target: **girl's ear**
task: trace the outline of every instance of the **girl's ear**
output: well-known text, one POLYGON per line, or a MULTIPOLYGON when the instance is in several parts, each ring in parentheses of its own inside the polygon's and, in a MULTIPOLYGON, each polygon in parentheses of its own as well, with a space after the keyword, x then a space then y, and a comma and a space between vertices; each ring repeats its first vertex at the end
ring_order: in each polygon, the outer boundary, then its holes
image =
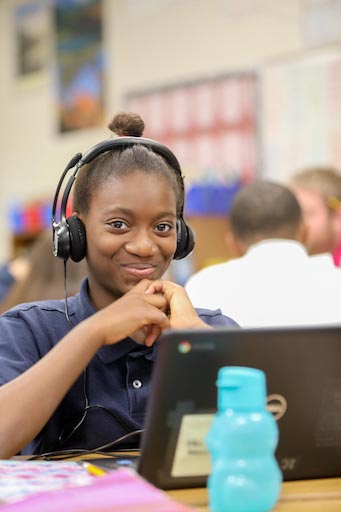
POLYGON ((79 212, 75 211, 72 213, 72 217, 73 216, 79 219, 83 222, 84 220, 84 216, 82 216, 79 212))

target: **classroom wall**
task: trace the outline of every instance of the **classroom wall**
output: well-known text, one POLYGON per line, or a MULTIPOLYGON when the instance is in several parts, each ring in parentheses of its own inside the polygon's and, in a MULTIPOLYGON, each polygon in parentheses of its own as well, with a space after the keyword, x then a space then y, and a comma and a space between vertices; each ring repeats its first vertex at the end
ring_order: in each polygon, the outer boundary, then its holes
MULTIPOLYGON (((298 0, 279 2, 272 0, 209 0, 105 0, 105 47, 107 63, 106 90, 106 108, 108 121, 114 112, 124 107, 124 96, 129 91, 210 76, 238 70, 257 69, 270 59, 302 51, 301 14, 302 1, 298 0)), ((45 81, 35 87, 19 88, 14 79, 14 56, 12 11, 17 2, 13 0, 1 0, 0 5, 0 42, 1 54, 0 79, 0 109, 1 113, 0 140, 1 167, 0 172, 0 213, 2 220, 0 224, 0 262, 10 256, 10 236, 6 216, 8 200, 13 197, 24 200, 53 194, 58 179, 66 163, 74 153, 85 150, 108 135, 105 128, 86 130, 61 135, 57 133, 56 114, 54 103, 53 74, 49 73, 45 81)), ((53 43, 51 26, 51 49, 53 43)))

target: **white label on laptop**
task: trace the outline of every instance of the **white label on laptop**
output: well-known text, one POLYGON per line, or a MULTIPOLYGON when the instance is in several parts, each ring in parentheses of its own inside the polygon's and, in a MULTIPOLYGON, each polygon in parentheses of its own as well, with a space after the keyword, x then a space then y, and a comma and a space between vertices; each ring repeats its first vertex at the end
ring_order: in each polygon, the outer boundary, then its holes
POLYGON ((205 476, 209 474, 211 469, 210 455, 205 443, 205 438, 211 426, 214 414, 191 414, 183 416, 180 428, 171 474, 174 477, 197 476, 205 476))

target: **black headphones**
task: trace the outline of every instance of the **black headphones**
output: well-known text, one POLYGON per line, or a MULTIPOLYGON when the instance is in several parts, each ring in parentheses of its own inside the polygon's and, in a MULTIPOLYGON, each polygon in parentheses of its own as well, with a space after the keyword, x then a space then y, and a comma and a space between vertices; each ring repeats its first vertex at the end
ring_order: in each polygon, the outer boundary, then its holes
MULTIPOLYGON (((78 153, 73 157, 64 171, 59 181, 54 198, 52 212, 53 246, 53 254, 65 261, 70 257, 73 261, 78 262, 82 260, 86 254, 86 230, 84 224, 78 217, 72 216, 66 218, 66 211, 67 203, 73 183, 80 168, 85 164, 89 163, 101 154, 107 151, 117 149, 121 150, 136 145, 142 145, 163 157, 170 166, 183 180, 180 165, 176 157, 167 147, 156 141, 139 137, 120 137, 116 139, 110 139, 99 143, 93 147, 84 154, 78 153), (61 200, 60 217, 59 223, 56 220, 56 212, 59 193, 63 182, 68 171, 75 167, 75 169, 66 186, 61 200)), ((177 247, 173 258, 178 260, 184 258, 190 254, 194 248, 195 242, 194 234, 183 218, 183 210, 180 216, 177 220, 177 247)))

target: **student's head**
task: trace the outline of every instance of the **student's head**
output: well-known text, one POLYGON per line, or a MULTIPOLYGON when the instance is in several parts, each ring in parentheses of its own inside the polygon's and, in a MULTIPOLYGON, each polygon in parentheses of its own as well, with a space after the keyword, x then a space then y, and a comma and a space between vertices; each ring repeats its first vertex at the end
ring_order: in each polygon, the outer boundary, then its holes
MULTIPOLYGON (((39 235, 27 254, 23 257, 27 264, 27 270, 25 274, 22 278, 18 278, 1 305, 0 310, 1 313, 20 303, 31 302, 50 299, 63 299, 65 295, 65 289, 63 263, 60 259, 55 258, 52 252, 51 234, 49 230, 39 235)), ((78 264, 71 261, 67 265, 67 291, 69 296, 76 294, 79 290, 82 279, 87 275, 87 269, 85 261, 78 264)))
POLYGON ((296 196, 302 208, 304 219, 308 229, 307 240, 307 246, 310 253, 315 254, 326 252, 333 252, 341 242, 341 176, 334 168, 326 168, 318 167, 316 168, 308 168, 294 175, 290 181, 290 185, 296 196))
POLYGON ((235 196, 232 203, 229 215, 229 219, 231 234, 230 244, 236 255, 241 255, 252 245, 263 240, 276 238, 303 241, 304 239, 304 227, 302 221, 302 216, 300 207, 294 195, 289 189, 282 185, 277 183, 265 181, 256 181, 243 187, 235 196))
MULTIPOLYGON (((75 215, 82 221, 85 227, 87 244, 86 256, 89 272, 90 293, 96 293, 101 304, 111 301, 127 292, 143 278, 154 279, 160 278, 169 266, 177 247, 177 219, 182 217, 184 205, 184 189, 182 176, 177 170, 171 167, 163 157, 141 143, 104 152, 80 169, 74 185, 73 202, 75 215)), ((118 136, 128 136, 141 137, 144 127, 143 120, 136 114, 119 113, 115 116, 109 125, 110 130, 118 136)))

